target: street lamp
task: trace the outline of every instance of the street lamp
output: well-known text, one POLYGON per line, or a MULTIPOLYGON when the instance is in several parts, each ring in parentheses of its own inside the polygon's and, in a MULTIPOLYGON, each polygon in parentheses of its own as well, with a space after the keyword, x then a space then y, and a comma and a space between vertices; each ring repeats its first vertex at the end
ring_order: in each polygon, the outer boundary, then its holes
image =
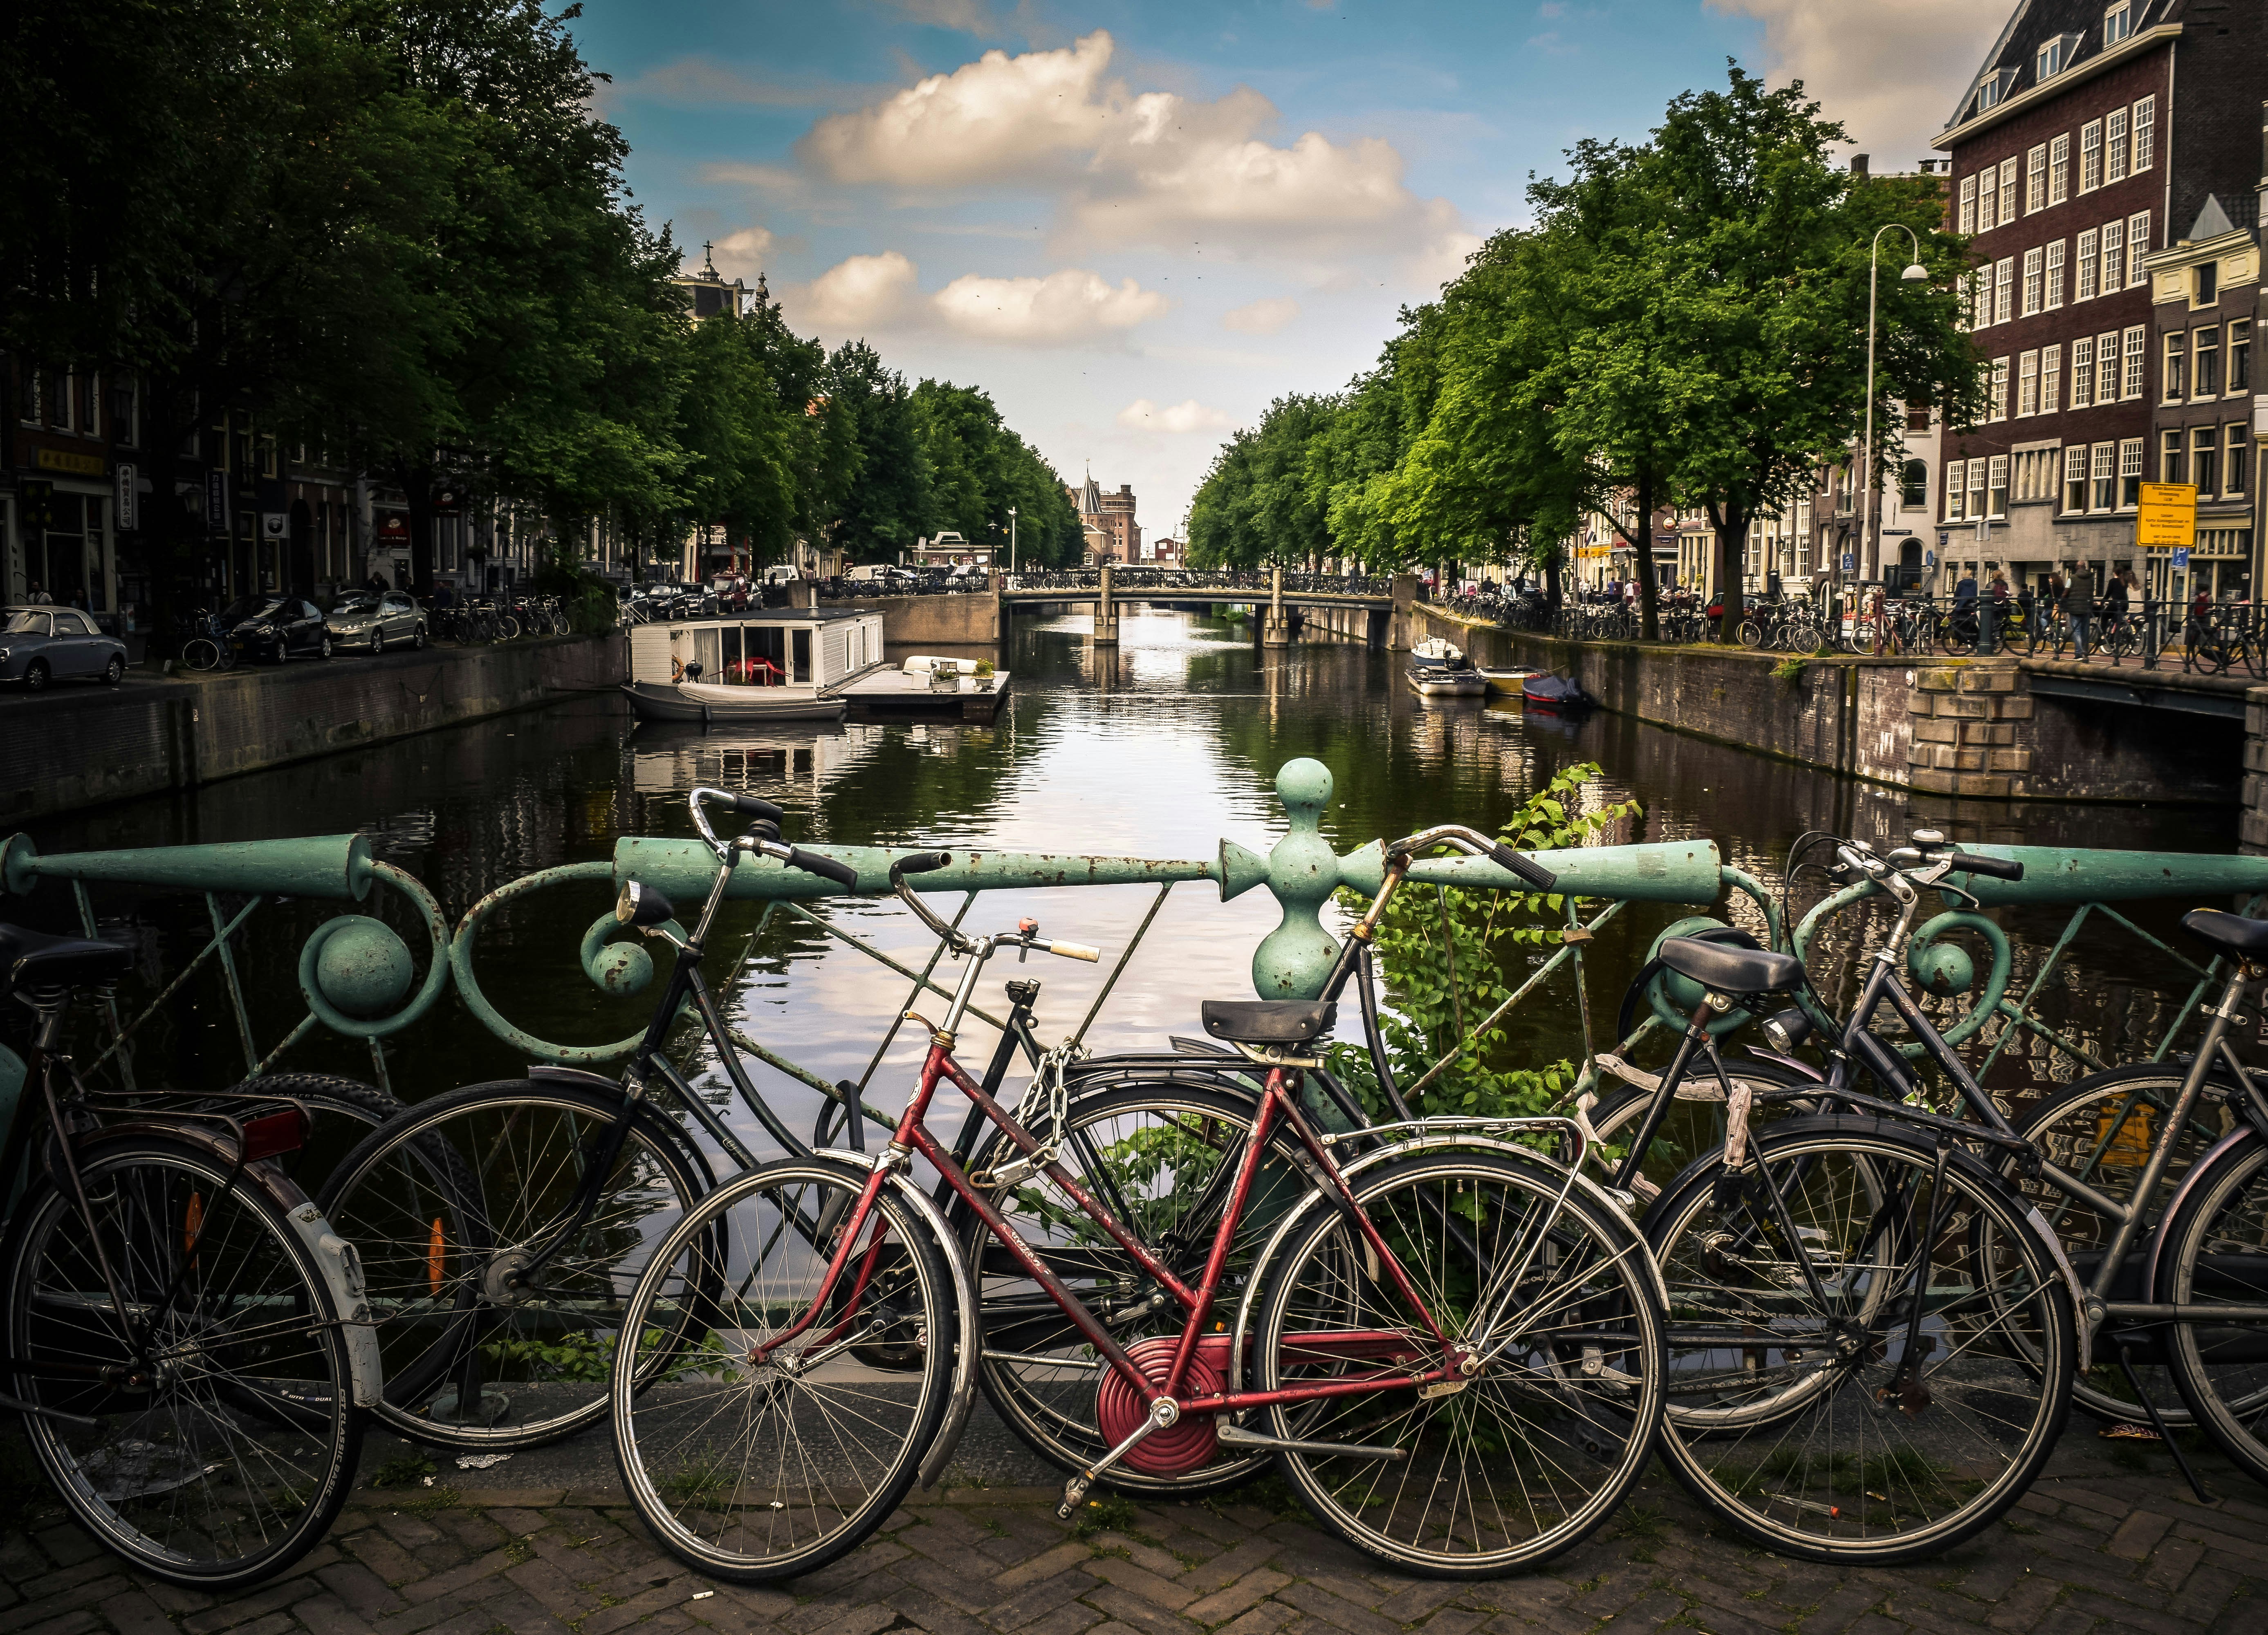
POLYGON ((1017 508, 1012 506, 1007 510, 1010 519, 1011 544, 1011 576, 1016 573, 1016 527, 1017 508))
MULTIPOLYGON (((1903 224, 1887 224, 1876 231, 1870 250, 1869 305, 1866 391, 1865 436, 1862 458, 1864 489, 1859 538, 1859 559, 1872 554, 1876 559, 1873 565, 1879 571, 1879 546, 1872 540, 1871 519, 1876 480, 1873 465, 1874 395, 1879 244, 1883 233, 1894 230, 1907 231, 1915 258, 1900 274, 1903 282, 1926 282, 1930 275, 1921 263, 1918 240, 1912 230, 1903 224)), ((1841 569, 1838 557, 1835 580, 1839 590, 1841 569)))

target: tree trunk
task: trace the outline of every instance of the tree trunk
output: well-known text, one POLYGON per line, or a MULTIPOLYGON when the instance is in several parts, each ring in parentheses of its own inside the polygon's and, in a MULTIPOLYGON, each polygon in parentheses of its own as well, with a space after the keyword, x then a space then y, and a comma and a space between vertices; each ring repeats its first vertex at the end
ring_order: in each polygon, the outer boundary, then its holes
POLYGON ((1616 525, 1633 549, 1638 583, 1642 639, 1652 642, 1659 640, 1659 598, 1653 555, 1654 481, 1651 470, 1640 470, 1632 484, 1637 517, 1636 532, 1616 525))
POLYGON ((1718 576, 1722 597, 1719 638, 1727 645, 1736 645, 1744 610, 1740 567, 1749 518, 1738 508, 1711 506, 1710 514, 1716 535, 1718 576))
POLYGON ((433 505, 433 473, 429 466, 398 467, 397 479, 406 495, 409 511, 413 595, 421 600, 429 599, 434 592, 433 505))
POLYGON ((1562 572, 1564 553, 1556 549, 1548 555, 1544 564, 1547 606, 1555 612, 1560 609, 1563 601, 1562 572))

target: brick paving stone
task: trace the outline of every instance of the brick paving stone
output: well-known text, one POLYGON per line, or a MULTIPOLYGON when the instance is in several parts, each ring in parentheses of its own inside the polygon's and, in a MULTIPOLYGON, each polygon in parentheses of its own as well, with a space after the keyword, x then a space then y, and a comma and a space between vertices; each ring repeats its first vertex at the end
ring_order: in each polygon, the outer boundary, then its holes
POLYGON ((1197 1598, 1194 1591, 1134 1562, 1111 1554, 1095 1558, 1086 1569, 1096 1577, 1169 1611, 1180 1612, 1197 1598))
POLYGON ((1400 1635, 1397 1624, 1322 1585, 1313 1581, 1298 1583, 1278 1593, 1278 1599, 1351 1635, 1400 1635))
POLYGON ((1197 1626, 1189 1621, 1140 1596, 1105 1582, 1086 1593, 1085 1602, 1138 1635, 1195 1635, 1197 1626))
MULTIPOLYGON (((1158 1577, 1167 1580, 1178 1579, 1188 1566, 1169 1551, 1113 1530, 1097 1535, 1088 1542, 1099 1555, 1123 1554, 1137 1566, 1158 1577)), ((1189 1589, 1187 1594, 1193 1596, 1197 1592, 1189 1589)))
POLYGON ((81 1609, 32 1625, 22 1631, 20 1635, 79 1635, 101 1629, 100 1623, 91 1610, 81 1609))
POLYGON ((1237 1617, 1293 1581, 1288 1575, 1261 1566, 1234 1582, 1182 1608, 1184 1617, 1210 1626, 1237 1617))
POLYGON ((924 1588, 910 1584, 889 1597, 886 1604, 931 1635, 990 1635, 986 1625, 924 1588))
POLYGON ((1279 1602, 1267 1602, 1252 1608, 1217 1631, 1215 1635, 1274 1635, 1299 1616, 1293 1610, 1279 1602))
POLYGON ((1077 1601, 1070 1601, 1058 1605, 1044 1616, 1023 1627, 1023 1635, 1081 1635, 1103 1621, 1101 1614, 1077 1601))
POLYGON ((1082 1565, 1092 1558, 1093 1553, 1083 1542, 1064 1539, 1052 1548, 994 1576, 992 1582, 999 1588, 1012 1590, 1053 1577, 1071 1565, 1082 1565))
POLYGON ((1039 1582, 1020 1584, 1012 1593, 984 1611, 984 1620, 998 1631, 1007 1631, 1042 1625, 1068 1602, 1075 1602, 1096 1586, 1098 1580, 1082 1569, 1071 1569, 1039 1582))
POLYGON ((1218 1589, 1237 1580, 1253 1568, 1269 1561, 1282 1550, 1278 1540, 1248 1536, 1227 1550, 1183 1573, 1182 1581, 1200 1594, 1218 1589))

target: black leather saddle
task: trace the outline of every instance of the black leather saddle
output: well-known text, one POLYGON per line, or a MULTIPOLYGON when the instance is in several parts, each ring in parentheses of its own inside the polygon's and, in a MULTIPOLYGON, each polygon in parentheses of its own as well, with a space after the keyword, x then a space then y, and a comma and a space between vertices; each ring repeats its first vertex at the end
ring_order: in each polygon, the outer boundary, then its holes
POLYGON ((2183 915, 2183 928, 2221 950, 2249 957, 2268 953, 2268 920, 2252 919, 2218 910, 2198 909, 2183 915))
POLYGON ((18 927, 0 925, 0 988, 9 993, 106 985, 114 982, 131 967, 132 949, 121 944, 48 935, 18 927))
POLYGON ((1201 1006, 1202 1022, 1208 1034, 1215 1038, 1259 1046, 1277 1046, 1306 1044, 1329 1031, 1336 1020, 1335 1002, 1282 1001, 1204 1001, 1201 1006))
POLYGON ((1802 964, 1792 955, 1690 938, 1671 938, 1663 942, 1657 955, 1662 965, 1712 990, 1728 994, 1758 994, 1782 992, 1798 986, 1802 976, 1802 964))

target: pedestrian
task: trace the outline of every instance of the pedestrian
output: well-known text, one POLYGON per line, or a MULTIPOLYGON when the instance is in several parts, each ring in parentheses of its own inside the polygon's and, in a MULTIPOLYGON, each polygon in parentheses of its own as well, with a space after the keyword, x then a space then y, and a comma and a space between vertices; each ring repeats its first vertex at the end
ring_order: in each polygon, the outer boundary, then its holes
POLYGON ((27 598, 28 604, 33 605, 53 605, 53 598, 40 584, 37 580, 31 582, 30 589, 27 598))
POLYGON ((2037 605, 2034 590, 2029 583, 2026 582, 2018 586, 2016 596, 2020 626, 2028 635, 2036 639, 2038 634, 2036 626, 2037 605))
POLYGON ((2063 611, 2072 627, 2075 656, 2079 662, 2086 662, 2088 656, 2095 608, 2095 597, 2091 569, 2084 561, 2073 564, 2063 598, 2063 611))
POLYGON ((2129 615, 2131 604, 2129 583, 2130 570, 2125 573, 2115 572, 2110 575, 2100 601, 2099 609, 2104 640, 2107 645, 2113 636, 2122 630, 2129 615))

